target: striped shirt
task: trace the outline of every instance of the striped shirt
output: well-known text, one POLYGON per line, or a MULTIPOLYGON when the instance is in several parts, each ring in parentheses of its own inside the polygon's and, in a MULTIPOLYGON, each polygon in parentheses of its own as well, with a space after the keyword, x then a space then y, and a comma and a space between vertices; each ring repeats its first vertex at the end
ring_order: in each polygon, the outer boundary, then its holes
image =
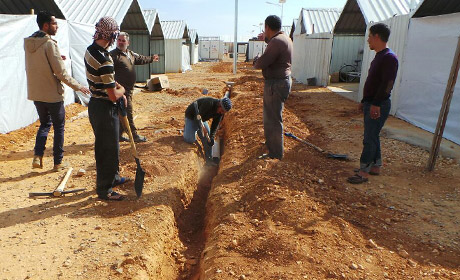
POLYGON ((107 92, 107 88, 115 88, 114 68, 113 61, 108 51, 94 42, 88 47, 86 51, 84 60, 86 69, 86 75, 89 86, 93 97, 105 99, 109 100, 107 92))

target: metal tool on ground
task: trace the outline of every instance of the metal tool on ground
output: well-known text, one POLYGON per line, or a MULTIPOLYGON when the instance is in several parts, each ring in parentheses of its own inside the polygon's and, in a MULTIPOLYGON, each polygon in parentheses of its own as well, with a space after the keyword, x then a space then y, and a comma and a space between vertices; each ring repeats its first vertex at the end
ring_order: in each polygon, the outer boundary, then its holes
POLYGON ((136 173, 134 185, 135 191, 138 198, 141 197, 144 185, 145 170, 141 167, 140 159, 139 158, 136 147, 128 120, 125 106, 124 101, 121 97, 118 103, 120 109, 121 117, 122 122, 128 133, 127 133, 129 137, 132 151, 132 154, 135 159, 137 167, 136 168, 136 173))
POLYGON ((315 145, 307 141, 296 136, 291 133, 285 132, 284 135, 291 138, 296 140, 309 146, 313 148, 317 151, 321 153, 326 155, 326 157, 334 159, 343 160, 347 160, 348 158, 349 157, 345 154, 336 154, 330 153, 315 145))
POLYGON ((73 170, 71 166, 64 177, 56 189, 52 192, 35 192, 29 193, 29 197, 47 196, 52 197, 61 197, 65 195, 65 194, 74 193, 80 192, 85 190, 84 188, 69 190, 64 190, 64 189, 69 178, 73 170))

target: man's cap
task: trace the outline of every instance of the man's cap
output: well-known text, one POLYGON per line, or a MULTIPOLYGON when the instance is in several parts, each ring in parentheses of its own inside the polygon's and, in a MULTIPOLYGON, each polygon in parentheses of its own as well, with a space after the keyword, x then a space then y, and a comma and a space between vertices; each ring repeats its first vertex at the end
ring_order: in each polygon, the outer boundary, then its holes
POLYGON ((227 112, 232 108, 232 104, 231 100, 227 97, 225 97, 220 100, 221 107, 225 110, 223 111, 227 112))

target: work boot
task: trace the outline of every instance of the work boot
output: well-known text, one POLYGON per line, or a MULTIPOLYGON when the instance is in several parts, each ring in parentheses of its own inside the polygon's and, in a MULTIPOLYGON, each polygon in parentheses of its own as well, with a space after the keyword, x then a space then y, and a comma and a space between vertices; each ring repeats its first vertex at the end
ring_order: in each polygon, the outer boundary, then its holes
POLYGON ((138 134, 136 134, 135 136, 134 134, 133 140, 134 138, 134 142, 138 143, 142 142, 146 142, 147 141, 146 137, 142 136, 138 134))
POLYGON ((32 168, 43 168, 43 156, 34 155, 33 159, 32 168))
POLYGON ((60 164, 55 164, 53 168, 53 171, 56 172, 62 171, 69 167, 69 164, 65 162, 61 162, 60 164))
POLYGON ((121 136, 119 136, 119 142, 130 142, 130 141, 127 137, 121 136))

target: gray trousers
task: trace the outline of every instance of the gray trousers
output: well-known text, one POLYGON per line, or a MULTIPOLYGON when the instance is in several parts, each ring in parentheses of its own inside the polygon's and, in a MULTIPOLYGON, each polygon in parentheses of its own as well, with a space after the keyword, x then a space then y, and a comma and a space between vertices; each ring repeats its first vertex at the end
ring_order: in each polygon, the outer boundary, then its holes
POLYGON ((263 115, 264 131, 268 153, 271 158, 275 158, 282 159, 284 151, 283 144, 283 126, 282 111, 284 107, 284 103, 288 97, 291 90, 292 81, 290 77, 283 79, 269 79, 265 80, 263 100, 263 115))

